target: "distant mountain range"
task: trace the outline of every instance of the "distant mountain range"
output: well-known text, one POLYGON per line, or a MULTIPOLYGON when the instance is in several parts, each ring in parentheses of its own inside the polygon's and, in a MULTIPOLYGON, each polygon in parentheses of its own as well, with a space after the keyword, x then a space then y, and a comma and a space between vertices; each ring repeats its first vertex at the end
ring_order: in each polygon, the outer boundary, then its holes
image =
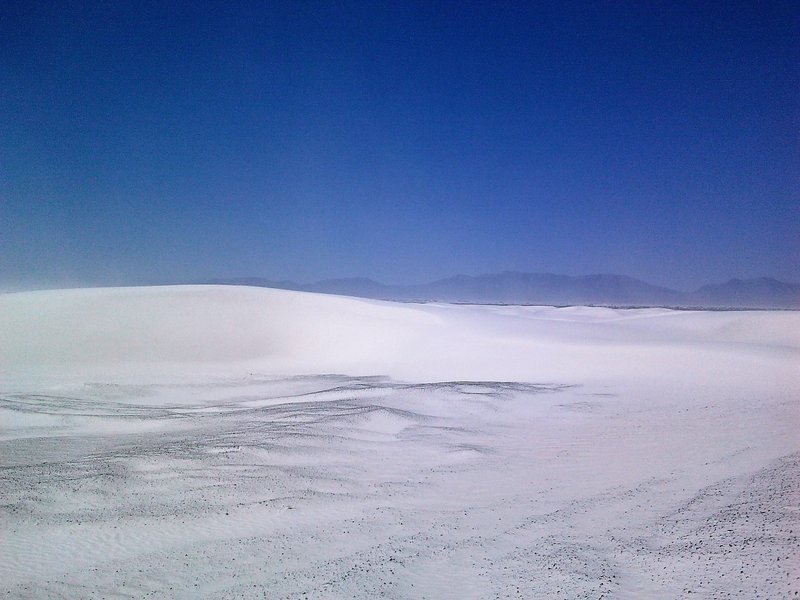
POLYGON ((609 274, 571 276, 543 273, 502 272, 502 273, 473 276, 461 275, 424 284, 408 285, 387 285, 365 278, 331 279, 309 284, 301 284, 289 281, 274 281, 262 278, 238 278, 205 280, 200 283, 254 286, 323 293, 378 299, 404 301, 428 301, 494 304, 596 305, 615 306, 655 306, 721 308, 800 308, 800 285, 782 282, 771 278, 735 279, 719 284, 706 285, 693 292, 684 292, 652 285, 631 277, 609 274))

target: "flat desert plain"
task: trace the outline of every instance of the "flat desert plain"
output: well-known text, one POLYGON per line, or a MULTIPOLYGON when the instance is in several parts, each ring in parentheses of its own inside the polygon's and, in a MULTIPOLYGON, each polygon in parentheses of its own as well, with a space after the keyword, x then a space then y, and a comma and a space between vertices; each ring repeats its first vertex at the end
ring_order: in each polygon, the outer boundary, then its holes
POLYGON ((245 287, 175 286, 26 292, 0 295, 0 595, 12 598, 791 598, 800 595, 800 313, 394 303, 245 287))

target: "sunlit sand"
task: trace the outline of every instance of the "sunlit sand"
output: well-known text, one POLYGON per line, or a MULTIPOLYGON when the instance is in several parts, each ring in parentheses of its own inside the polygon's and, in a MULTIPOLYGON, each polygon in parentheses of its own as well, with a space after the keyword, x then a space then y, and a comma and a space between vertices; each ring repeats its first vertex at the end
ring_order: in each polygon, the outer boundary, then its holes
POLYGON ((800 313, 406 304, 243 287, 182 286, 36 292, 0 295, 0 591, 4 597, 319 598, 584 598, 789 597, 800 591, 797 552, 800 540, 800 313))

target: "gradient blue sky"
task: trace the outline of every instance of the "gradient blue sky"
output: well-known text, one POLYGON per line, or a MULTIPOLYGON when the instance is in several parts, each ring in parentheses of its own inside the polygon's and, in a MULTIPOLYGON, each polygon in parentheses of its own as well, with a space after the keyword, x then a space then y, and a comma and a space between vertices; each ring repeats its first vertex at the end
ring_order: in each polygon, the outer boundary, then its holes
POLYGON ((475 3, 461 2, 57 3, 5 2, 0 10, 0 287, 146 282, 247 275, 308 281, 331 277, 367 276, 392 284, 425 281, 445 276, 511 270, 578 274, 614 272, 684 289, 733 277, 769 276, 800 282, 800 5, 796 2, 631 2, 475 3))

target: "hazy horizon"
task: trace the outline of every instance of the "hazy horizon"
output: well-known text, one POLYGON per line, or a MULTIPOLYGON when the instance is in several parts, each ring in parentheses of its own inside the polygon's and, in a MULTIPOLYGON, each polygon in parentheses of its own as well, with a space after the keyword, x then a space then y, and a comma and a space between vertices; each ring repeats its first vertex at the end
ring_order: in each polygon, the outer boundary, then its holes
POLYGON ((754 281, 766 279, 794 286, 800 286, 800 282, 783 280, 766 276, 749 278, 739 278, 735 277, 724 280, 709 280, 691 288, 682 288, 672 287, 637 278, 621 273, 582 273, 574 274, 546 272, 524 272, 507 270, 491 273, 477 273, 473 274, 457 273, 434 280, 416 281, 405 283, 378 280, 361 276, 334 278, 325 278, 308 281, 292 279, 280 279, 256 275, 246 275, 226 277, 203 277, 192 279, 158 280, 153 279, 131 280, 82 281, 70 280, 57 280, 25 284, 0 286, 0 294, 46 290, 71 289, 185 285, 228 284, 242 280, 269 282, 280 289, 301 289, 299 288, 282 288, 280 284, 311 286, 328 282, 368 281, 392 288, 400 288, 418 286, 425 286, 446 280, 462 277, 474 278, 498 276, 505 274, 535 275, 554 275, 558 277, 578 278, 585 277, 625 277, 672 292, 688 295, 695 293, 705 286, 721 285, 735 281, 754 281))

